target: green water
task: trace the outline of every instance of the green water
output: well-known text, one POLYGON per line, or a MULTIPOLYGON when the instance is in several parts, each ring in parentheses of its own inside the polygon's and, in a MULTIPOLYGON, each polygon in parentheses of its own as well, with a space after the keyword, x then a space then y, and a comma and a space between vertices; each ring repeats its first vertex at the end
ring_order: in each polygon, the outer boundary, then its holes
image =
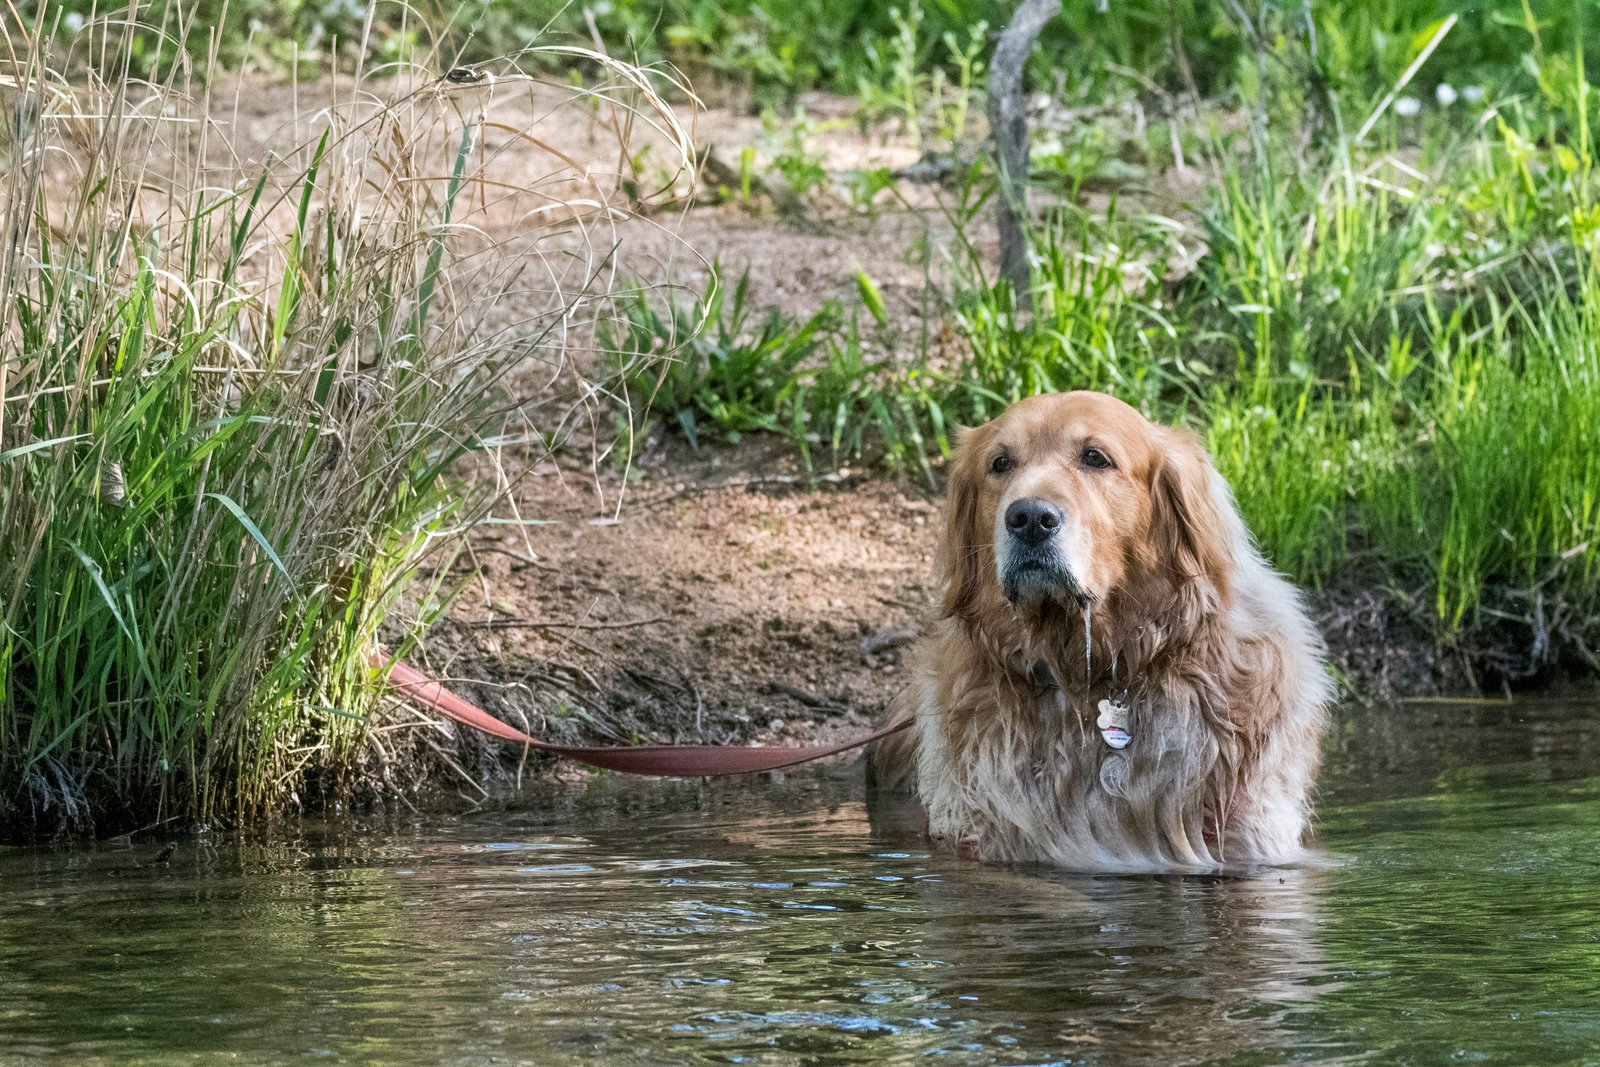
POLYGON ((1536 704, 1348 712, 1331 744, 1320 809, 1324 855, 1317 865, 1244 877, 1094 877, 976 865, 928 854, 902 812, 868 812, 858 771, 846 768, 733 785, 612 780, 524 798, 464 817, 301 825, 272 837, 182 838, 168 864, 154 863, 160 843, 0 852, 0 1061, 472 1064, 655 1063, 931 1064, 1381 1062, 1600 1063, 1600 706, 1536 704))

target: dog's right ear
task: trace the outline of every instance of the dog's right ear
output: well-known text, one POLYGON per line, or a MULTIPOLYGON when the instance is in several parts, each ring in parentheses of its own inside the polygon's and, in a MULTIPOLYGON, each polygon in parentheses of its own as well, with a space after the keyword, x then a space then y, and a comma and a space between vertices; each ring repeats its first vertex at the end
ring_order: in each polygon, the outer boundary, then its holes
POLYGON ((976 612, 984 582, 993 580, 992 516, 982 516, 980 511, 994 430, 993 422, 981 426, 963 429, 959 434, 950 465, 943 532, 936 560, 937 571, 944 587, 942 617, 969 617, 976 612))
POLYGON ((1237 514, 1230 491, 1195 434, 1188 431, 1162 427, 1156 432, 1165 459, 1154 472, 1152 529, 1159 556, 1174 576, 1175 585, 1193 620, 1217 612, 1230 596, 1232 577, 1241 554, 1248 550, 1248 536, 1237 514))

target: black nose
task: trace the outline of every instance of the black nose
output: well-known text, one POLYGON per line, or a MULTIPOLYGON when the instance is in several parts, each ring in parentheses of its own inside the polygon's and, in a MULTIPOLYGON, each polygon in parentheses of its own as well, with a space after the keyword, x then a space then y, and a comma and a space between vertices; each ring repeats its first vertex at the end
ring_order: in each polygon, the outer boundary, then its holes
POLYGON ((1055 535, 1061 526, 1063 517, 1060 508, 1041 498, 1033 497, 1019 500, 1010 505, 1006 513, 1006 525, 1011 535, 1027 545, 1036 546, 1055 535))

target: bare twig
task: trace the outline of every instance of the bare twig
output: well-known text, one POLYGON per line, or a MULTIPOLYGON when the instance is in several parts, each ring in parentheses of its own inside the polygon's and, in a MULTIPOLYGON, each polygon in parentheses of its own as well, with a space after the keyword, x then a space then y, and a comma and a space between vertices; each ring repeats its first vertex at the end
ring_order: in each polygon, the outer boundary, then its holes
POLYGON ((578 621, 548 622, 516 617, 481 620, 456 621, 455 625, 465 629, 532 629, 546 631, 582 630, 595 631, 629 629, 667 621, 664 615, 644 619, 609 622, 590 622, 578 621))
POLYGON ((807 707, 840 715, 849 714, 850 708, 819 695, 784 682, 773 681, 768 683, 768 690, 789 696, 807 707))
POLYGON ((914 627, 904 627, 887 630, 869 635, 861 639, 860 646, 864 654, 872 655, 902 647, 914 641, 919 631, 914 627))

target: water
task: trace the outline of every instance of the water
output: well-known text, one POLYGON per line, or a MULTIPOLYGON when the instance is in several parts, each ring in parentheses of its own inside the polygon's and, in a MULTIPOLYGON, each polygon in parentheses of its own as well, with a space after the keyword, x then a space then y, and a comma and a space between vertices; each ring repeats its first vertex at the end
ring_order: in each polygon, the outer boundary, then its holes
POLYGON ((858 772, 844 768, 734 785, 613 780, 524 798, 505 810, 408 822, 301 824, 274 837, 181 841, 169 865, 155 865, 156 845, 0 852, 0 1061, 434 1064, 591 1063, 953 1064, 1382 1062, 1600 1063, 1600 707, 1543 703, 1347 713, 1331 743, 1321 806, 1323 857, 1316 865, 1246 877, 1091 877, 966 863, 928 854, 903 812, 867 812, 858 772))

